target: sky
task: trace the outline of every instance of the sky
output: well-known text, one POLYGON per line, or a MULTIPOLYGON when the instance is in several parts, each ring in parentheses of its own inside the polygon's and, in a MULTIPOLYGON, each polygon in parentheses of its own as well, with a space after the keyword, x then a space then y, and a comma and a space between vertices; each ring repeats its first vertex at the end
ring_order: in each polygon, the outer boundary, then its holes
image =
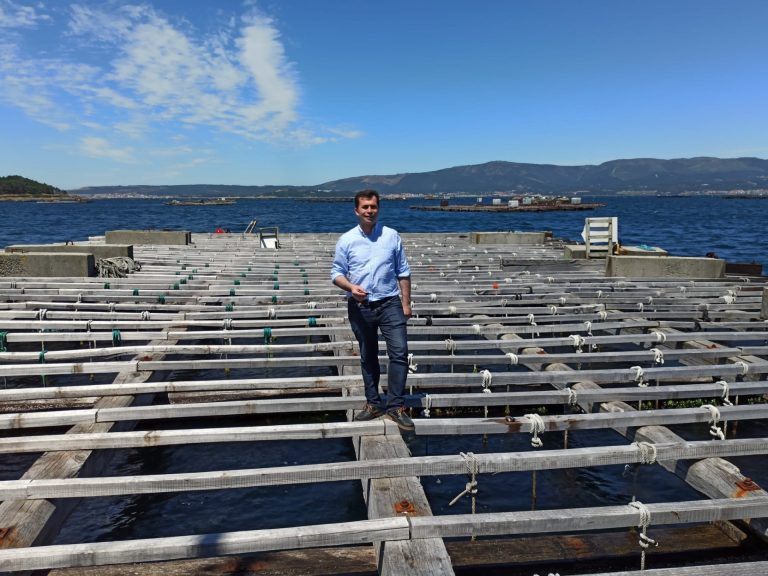
POLYGON ((566 165, 595 164, 621 158, 743 157, 768 158, 768 2, 761 0, 286 0, 213 1, 157 0, 149 2, 0 0, 0 176, 17 174, 65 189, 109 185, 166 184, 316 185, 345 177, 419 172, 498 160, 566 165))

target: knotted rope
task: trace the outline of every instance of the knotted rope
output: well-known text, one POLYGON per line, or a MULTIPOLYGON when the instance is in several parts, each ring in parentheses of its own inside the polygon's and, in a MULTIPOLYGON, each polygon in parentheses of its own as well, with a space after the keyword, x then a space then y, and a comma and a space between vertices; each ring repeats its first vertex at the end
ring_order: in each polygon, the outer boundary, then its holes
POLYGON ((659 365, 664 364, 664 355, 662 351, 660 349, 656 348, 651 348, 650 351, 653 355, 653 360, 655 364, 659 365))
POLYGON ((629 505, 639 511, 640 516, 638 526, 641 530, 638 542, 641 548, 641 571, 645 570, 645 564, 646 552, 650 545, 658 546, 658 543, 654 540, 647 536, 647 529, 651 521, 651 515, 649 509, 642 503, 638 501, 632 501, 629 505))
POLYGON ((409 353, 407 357, 408 367, 408 373, 411 374, 415 373, 417 370, 418 365, 414 362, 414 357, 413 353, 409 353))
POLYGON ((740 371, 742 376, 744 376, 748 374, 749 370, 749 364, 743 361, 737 361, 733 364, 740 367, 740 371))
POLYGON ((639 387, 647 387, 648 383, 644 381, 644 373, 645 375, 644 369, 640 366, 632 366, 629 370, 634 373, 633 376, 637 382, 639 387))
POLYGON ((585 343, 585 338, 577 334, 569 335, 569 337, 572 341, 574 349, 578 353, 582 353, 582 347, 585 343))
POLYGON ((433 302, 438 302, 438 295, 435 293, 431 293, 430 296, 430 302, 435 303, 433 302))
POLYGON ((729 383, 724 380, 720 380, 715 383, 723 387, 722 397, 722 401, 724 405, 732 406, 733 404, 729 398, 729 383))
POLYGON ((576 407, 577 405, 577 392, 571 387, 567 387, 566 389, 568 393, 568 401, 567 399, 568 404, 572 407, 576 407))
POLYGON ((558 313, 558 307, 555 305, 548 305, 548 309, 552 316, 553 315, 557 315, 558 313))
POLYGON ((130 272, 141 271, 141 265, 136 261, 128 257, 115 257, 111 258, 101 258, 97 259, 95 265, 99 277, 122 278, 126 278, 130 272))
POLYGON ((142 321, 146 321, 150 320, 150 312, 147 310, 141 312, 140 318, 142 321))
POLYGON ((663 332, 654 330, 654 331, 649 332, 654 335, 655 335, 656 339, 656 343, 658 343, 662 344, 666 342, 667 338, 666 334, 663 332))
POLYGON ((643 464, 654 464, 657 460, 657 447, 653 443, 645 442, 634 442, 633 445, 637 447, 640 457, 640 462, 643 464))
POLYGON ((544 432, 545 428, 544 422, 540 415, 534 413, 530 414, 525 414, 524 417, 530 419, 532 437, 531 444, 534 448, 541 448, 543 445, 543 441, 539 438, 539 434, 544 432))
POLYGON ((453 356, 457 348, 457 346, 456 341, 449 337, 445 340, 445 344, 446 350, 451 354, 449 355, 453 356))
POLYGON ((718 426, 720 419, 720 412, 718 408, 711 404, 702 405, 702 408, 708 410, 710 414, 710 429, 709 431, 711 436, 715 437, 721 440, 725 440, 725 436, 723 430, 718 426))
MULTIPOLYGON (((475 514, 476 510, 476 497, 478 490, 477 475, 479 471, 479 464, 476 457, 473 452, 462 453, 459 453, 466 463, 469 480, 466 484, 464 490, 456 496, 453 500, 449 502, 449 506, 453 506, 457 502, 465 495, 471 495, 471 506, 472 514, 475 514)), ((476 536, 472 535, 472 540, 474 540, 476 536)))
POLYGON ((599 311, 598 312, 598 316, 601 321, 605 321, 607 319, 608 315, 607 311, 605 310, 601 310, 599 311))
POLYGON ((307 308, 311 310, 313 310, 317 308, 317 302, 315 301, 308 301, 307 304, 307 308))
POLYGON ((425 396, 425 407, 423 411, 422 410, 422 415, 426 418, 430 417, 431 400, 431 396, 427 393, 425 396))
POLYGON ((516 365, 520 362, 519 361, 518 355, 512 352, 509 352, 505 355, 509 358, 511 366, 512 365, 516 365))

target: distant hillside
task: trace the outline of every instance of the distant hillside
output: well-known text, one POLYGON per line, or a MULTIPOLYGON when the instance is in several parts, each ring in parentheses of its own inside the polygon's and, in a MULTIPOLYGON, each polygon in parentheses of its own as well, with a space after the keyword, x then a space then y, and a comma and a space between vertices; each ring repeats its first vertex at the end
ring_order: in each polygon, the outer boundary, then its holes
POLYGON ((444 193, 456 192, 479 193, 503 192, 564 193, 581 191, 596 194, 613 194, 623 191, 637 191, 667 193, 677 193, 686 191, 756 189, 768 188, 768 160, 753 158, 722 159, 707 157, 666 160, 656 159, 634 159, 609 161, 599 165, 563 166, 544 164, 529 164, 495 161, 482 164, 461 166, 429 172, 355 177, 323 183, 317 187, 337 191, 346 191, 373 188, 383 193, 444 193))
POLYGON ((66 192, 55 187, 16 175, 9 175, 11 176, 0 177, 0 199, 30 199, 45 198, 66 197, 68 196, 66 192))
POLYGON ((596 195, 612 195, 623 192, 674 194, 689 191, 713 191, 768 189, 768 160, 753 158, 722 159, 709 157, 665 160, 648 158, 615 160, 598 165, 564 166, 545 164, 529 164, 500 161, 454 167, 428 172, 352 177, 311 186, 239 186, 210 184, 163 186, 108 186, 83 188, 72 191, 82 195, 139 196, 241 197, 264 196, 278 197, 337 196, 366 188, 373 188, 384 194, 407 193, 425 194, 450 193, 486 194, 496 192, 562 194, 580 192, 596 195))

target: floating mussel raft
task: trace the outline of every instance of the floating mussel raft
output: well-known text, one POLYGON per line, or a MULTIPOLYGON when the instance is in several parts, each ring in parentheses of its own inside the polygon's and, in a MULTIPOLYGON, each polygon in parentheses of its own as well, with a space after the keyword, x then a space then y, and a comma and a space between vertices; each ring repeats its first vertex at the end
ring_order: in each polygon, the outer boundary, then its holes
POLYGON ((313 573, 450 574, 468 567, 502 565, 511 573, 595 573, 604 558, 623 559, 620 568, 648 566, 644 574, 765 574, 768 563, 758 560, 720 566, 729 553, 749 561, 744 546, 762 547, 768 528, 768 494, 728 459, 766 458, 768 438, 739 433, 738 424, 767 418, 768 356, 764 278, 606 277, 604 260, 563 260, 563 243, 549 239, 535 245, 476 244, 468 234, 403 234, 413 271, 414 316, 409 323, 409 403, 416 423, 415 438, 450 438, 456 453, 412 456, 405 436, 390 421, 352 422, 353 413, 364 406, 358 356, 341 295, 328 279, 336 234, 296 234, 282 238, 280 250, 264 249, 253 236, 194 234, 186 245, 134 245, 134 258, 142 266, 121 278, 0 277, 0 451, 5 457, 26 453, 33 463, 14 478, 0 481, 0 573, 52 570, 50 574, 199 573, 204 569, 236 572, 231 555, 243 571, 313 573), (338 523, 265 529, 255 509, 252 530, 79 544, 50 544, 74 507, 88 498, 351 481, 360 481, 368 517, 338 523), (169 474, 106 475, 108 456, 122 450, 204 443, 255 443, 283 439, 351 442, 356 461, 169 474), (676 475, 699 493, 700 499, 679 501, 650 498, 592 507, 552 507, 539 494, 547 475, 612 466, 676 475), (437 515, 424 487, 436 476, 455 483, 459 510, 437 515), (518 509, 479 511, 485 484, 514 495, 524 487, 532 493, 518 509), (525 439, 517 451, 476 450, 495 435, 525 439), (266 425, 256 420, 243 425, 242 415, 279 415, 293 423, 266 425), (609 445, 585 445, 595 430, 613 431, 609 445), (190 428, 172 424, 210 419, 226 423, 230 417, 234 424, 190 428), (345 415, 333 421, 307 419, 308 413, 345 415), (182 381, 165 377, 175 370, 196 376, 182 381), (269 377, 239 377, 252 370, 268 370, 269 377), (706 563, 710 550, 723 552, 717 562, 706 563), (134 430, 142 420, 154 423, 151 430, 134 430), (496 480, 526 477, 526 483, 496 480))

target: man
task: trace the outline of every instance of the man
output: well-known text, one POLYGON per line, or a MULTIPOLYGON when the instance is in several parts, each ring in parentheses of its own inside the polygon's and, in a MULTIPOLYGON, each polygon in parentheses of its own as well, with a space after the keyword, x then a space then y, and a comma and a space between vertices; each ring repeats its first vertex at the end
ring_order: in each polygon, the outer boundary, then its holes
POLYGON ((363 190, 355 195, 355 211, 359 224, 341 236, 337 243, 330 277, 334 284, 347 292, 347 302, 350 325, 359 343, 362 372, 367 403, 364 409, 355 415, 355 421, 369 421, 385 414, 403 430, 414 430, 414 423, 405 412, 403 395, 408 371, 407 320, 411 315, 410 292, 410 269, 399 234, 395 230, 377 223, 379 208, 379 194, 373 190, 363 190), (385 341, 389 359, 387 398, 385 406, 379 394, 380 369, 378 355, 378 333, 379 329, 385 341))

